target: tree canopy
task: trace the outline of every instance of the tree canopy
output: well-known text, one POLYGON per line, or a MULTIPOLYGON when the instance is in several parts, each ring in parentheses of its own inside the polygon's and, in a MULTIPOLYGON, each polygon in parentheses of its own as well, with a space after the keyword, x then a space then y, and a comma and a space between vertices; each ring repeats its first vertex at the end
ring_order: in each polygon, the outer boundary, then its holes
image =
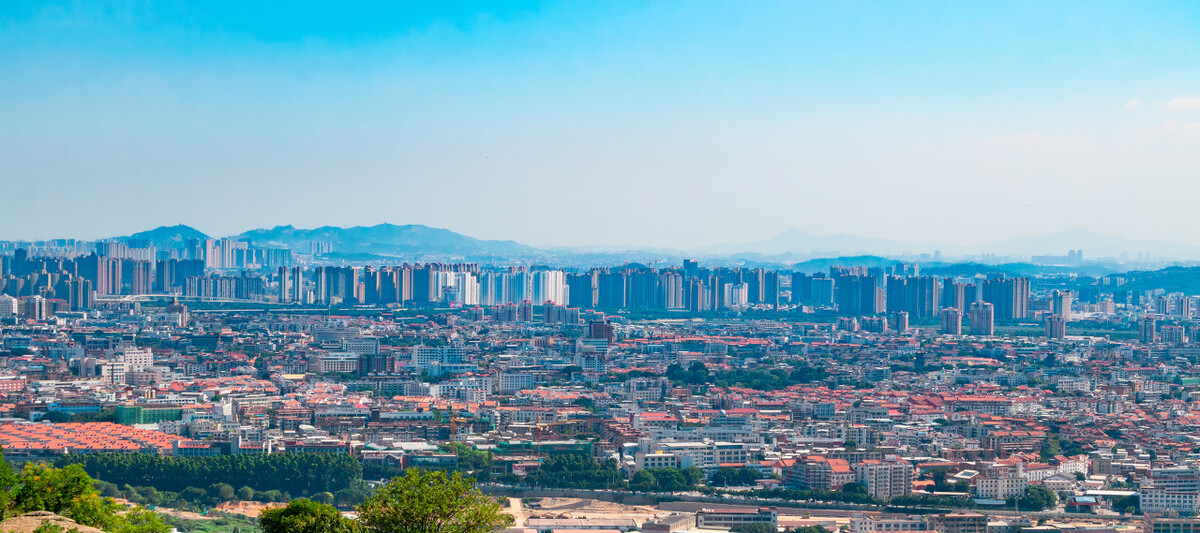
POLYGON ((161 491, 182 492, 189 488, 201 488, 237 480, 257 491, 275 490, 289 493, 294 496, 307 496, 323 492, 335 493, 349 488, 361 478, 362 468, 360 462, 348 454, 246 454, 205 457, 167 457, 148 454, 78 454, 64 455, 56 460, 55 467, 79 463, 88 474, 120 486, 127 485, 153 487, 161 491))
POLYGON ((463 477, 460 472, 449 475, 443 471, 422 472, 410 467, 403 476, 397 477, 378 489, 374 495, 357 507, 360 522, 371 532, 380 533, 490 533, 513 524, 513 518, 503 513, 500 505, 477 488, 472 479, 463 477))
POLYGON ((1025 495, 1019 498, 1015 502, 1018 510, 1029 511, 1041 511, 1050 508, 1054 508, 1058 502, 1057 495, 1052 491, 1041 486, 1034 485, 1027 488, 1025 495))
POLYGON ((778 527, 774 524, 762 522, 763 523, 756 523, 740 524, 732 527, 731 530, 734 533, 778 533, 778 527))
POLYGON ((362 530, 357 523, 345 517, 334 506, 305 499, 298 499, 290 502, 287 506, 263 511, 259 519, 259 525, 264 533, 355 533, 362 530))
POLYGON ((526 476, 525 482, 533 486, 560 488, 601 489, 620 489, 626 486, 624 477, 618 469, 616 461, 611 459, 599 463, 592 457, 580 454, 562 454, 547 458, 539 468, 526 476))
POLYGON ((765 477, 757 471, 752 469, 741 467, 730 468, 728 467, 723 467, 714 472, 709 483, 710 486, 745 486, 752 485, 758 480, 765 477))
POLYGON ((18 475, 5 461, 0 460, 0 496, 3 506, 0 510, 4 517, 38 511, 48 511, 71 519, 79 524, 114 533, 165 533, 171 530, 157 514, 139 507, 130 509, 119 505, 111 499, 100 495, 95 482, 79 465, 72 465, 62 468, 55 468, 43 463, 27 463, 18 475))

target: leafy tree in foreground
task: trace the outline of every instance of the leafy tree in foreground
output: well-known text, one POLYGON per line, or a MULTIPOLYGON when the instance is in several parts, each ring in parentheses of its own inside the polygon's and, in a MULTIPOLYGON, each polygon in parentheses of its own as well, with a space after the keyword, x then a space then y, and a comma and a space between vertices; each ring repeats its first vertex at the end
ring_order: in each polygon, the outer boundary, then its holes
POLYGON ((125 509, 109 498, 101 497, 95 483, 79 465, 71 465, 64 468, 54 468, 44 464, 27 464, 16 478, 5 462, 0 468, 0 485, 7 489, 4 512, 25 513, 36 511, 47 511, 67 517, 80 524, 97 528, 113 533, 166 533, 170 529, 157 514, 143 508, 125 509))
POLYGON ((44 464, 36 464, 30 463, 25 466, 18 479, 18 484, 10 493, 14 507, 19 512, 47 511, 64 515, 69 512, 87 496, 94 492, 94 482, 80 466, 74 465, 61 469, 52 468, 44 464))
POLYGON ((456 473, 451 476, 441 471, 422 472, 411 467, 404 475, 394 478, 356 508, 361 522, 369 531, 377 533, 491 533, 513 524, 513 518, 503 513, 500 505, 477 488, 473 480, 456 473))
POLYGON ((299 499, 291 501, 287 506, 263 511, 259 520, 259 525, 264 533, 352 533, 362 531, 355 522, 342 516, 338 510, 330 505, 316 502, 306 499, 299 499))

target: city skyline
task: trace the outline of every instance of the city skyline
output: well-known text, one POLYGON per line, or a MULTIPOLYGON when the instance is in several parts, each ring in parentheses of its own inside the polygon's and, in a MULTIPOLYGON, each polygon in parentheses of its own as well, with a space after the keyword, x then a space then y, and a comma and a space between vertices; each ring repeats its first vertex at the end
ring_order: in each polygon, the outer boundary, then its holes
POLYGON ((1200 2, 1182 0, 818 1, 552 0, 407 2, 36 0, 0 2, 0 413, 0 531, 173 533, 1200 533, 1200 236, 1193 230, 1200 168, 1200 2))
POLYGON ((529 244, 689 248, 770 238, 791 227, 817 235, 846 234, 913 242, 975 243, 1082 228, 1106 235, 1198 244, 1190 231, 1190 199, 1197 191, 1200 91, 1200 10, 1185 2, 956 5, 951 3, 878 5, 713 4, 703 11, 666 3, 592 5, 546 3, 425 7, 378 4, 348 9, 221 5, 21 4, 0 7, 0 56, 9 82, 0 87, 0 167, 10 199, 0 217, 7 239, 99 238, 180 222, 225 235, 256 227, 417 223, 446 228, 483 239, 512 239, 529 244))
POLYGON ((320 245, 324 253, 365 254, 351 263, 364 263, 405 258, 421 261, 477 257, 538 259, 534 261, 590 257, 589 263, 601 264, 637 261, 658 261, 692 257, 729 260, 757 258, 768 263, 785 263, 802 259, 820 260, 860 256, 932 262, 1011 261, 1021 258, 1045 265, 1109 264, 1110 269, 1126 262, 1166 265, 1188 264, 1200 257, 1200 246, 1151 240, 1123 239, 1093 233, 1079 228, 1053 234, 1018 237, 971 246, 902 242, 848 235, 815 235, 791 229, 766 240, 716 244, 691 248, 619 246, 537 246, 510 239, 482 240, 446 229, 419 225, 382 224, 374 226, 301 228, 282 226, 254 229, 231 235, 212 235, 187 225, 162 226, 124 235, 87 239, 63 236, 39 240, 0 239, 0 250, 13 250, 31 245, 57 247, 70 242, 72 246, 124 242, 136 247, 156 244, 169 250, 184 245, 188 240, 241 241, 269 248, 288 249, 302 253, 320 245))

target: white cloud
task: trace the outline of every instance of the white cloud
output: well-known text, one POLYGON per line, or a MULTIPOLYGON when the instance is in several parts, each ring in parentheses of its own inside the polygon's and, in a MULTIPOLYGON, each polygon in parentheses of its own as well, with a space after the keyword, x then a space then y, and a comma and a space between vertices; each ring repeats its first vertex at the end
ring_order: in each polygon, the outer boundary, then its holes
POLYGON ((1140 107, 1140 99, 1136 97, 1124 104, 1125 109, 1136 109, 1140 107))
POLYGON ((1187 110, 1200 111, 1200 95, 1188 97, 1179 97, 1169 100, 1166 104, 1167 107, 1174 110, 1187 110))

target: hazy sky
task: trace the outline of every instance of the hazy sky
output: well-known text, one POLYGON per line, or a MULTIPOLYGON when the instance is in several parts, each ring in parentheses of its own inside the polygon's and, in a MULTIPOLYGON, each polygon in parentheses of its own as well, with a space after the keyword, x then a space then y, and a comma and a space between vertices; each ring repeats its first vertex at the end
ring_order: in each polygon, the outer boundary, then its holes
POLYGON ((271 225, 428 224, 483 238, 513 239, 532 244, 620 244, 680 247, 767 238, 785 229, 965 245, 1080 226, 1106 234, 1200 243, 1200 2, 744 2, 686 1, 469 4, 465 2, 100 2, 62 3, 2 2, 0 12, 0 239, 111 236, 181 222, 218 236, 271 225))

